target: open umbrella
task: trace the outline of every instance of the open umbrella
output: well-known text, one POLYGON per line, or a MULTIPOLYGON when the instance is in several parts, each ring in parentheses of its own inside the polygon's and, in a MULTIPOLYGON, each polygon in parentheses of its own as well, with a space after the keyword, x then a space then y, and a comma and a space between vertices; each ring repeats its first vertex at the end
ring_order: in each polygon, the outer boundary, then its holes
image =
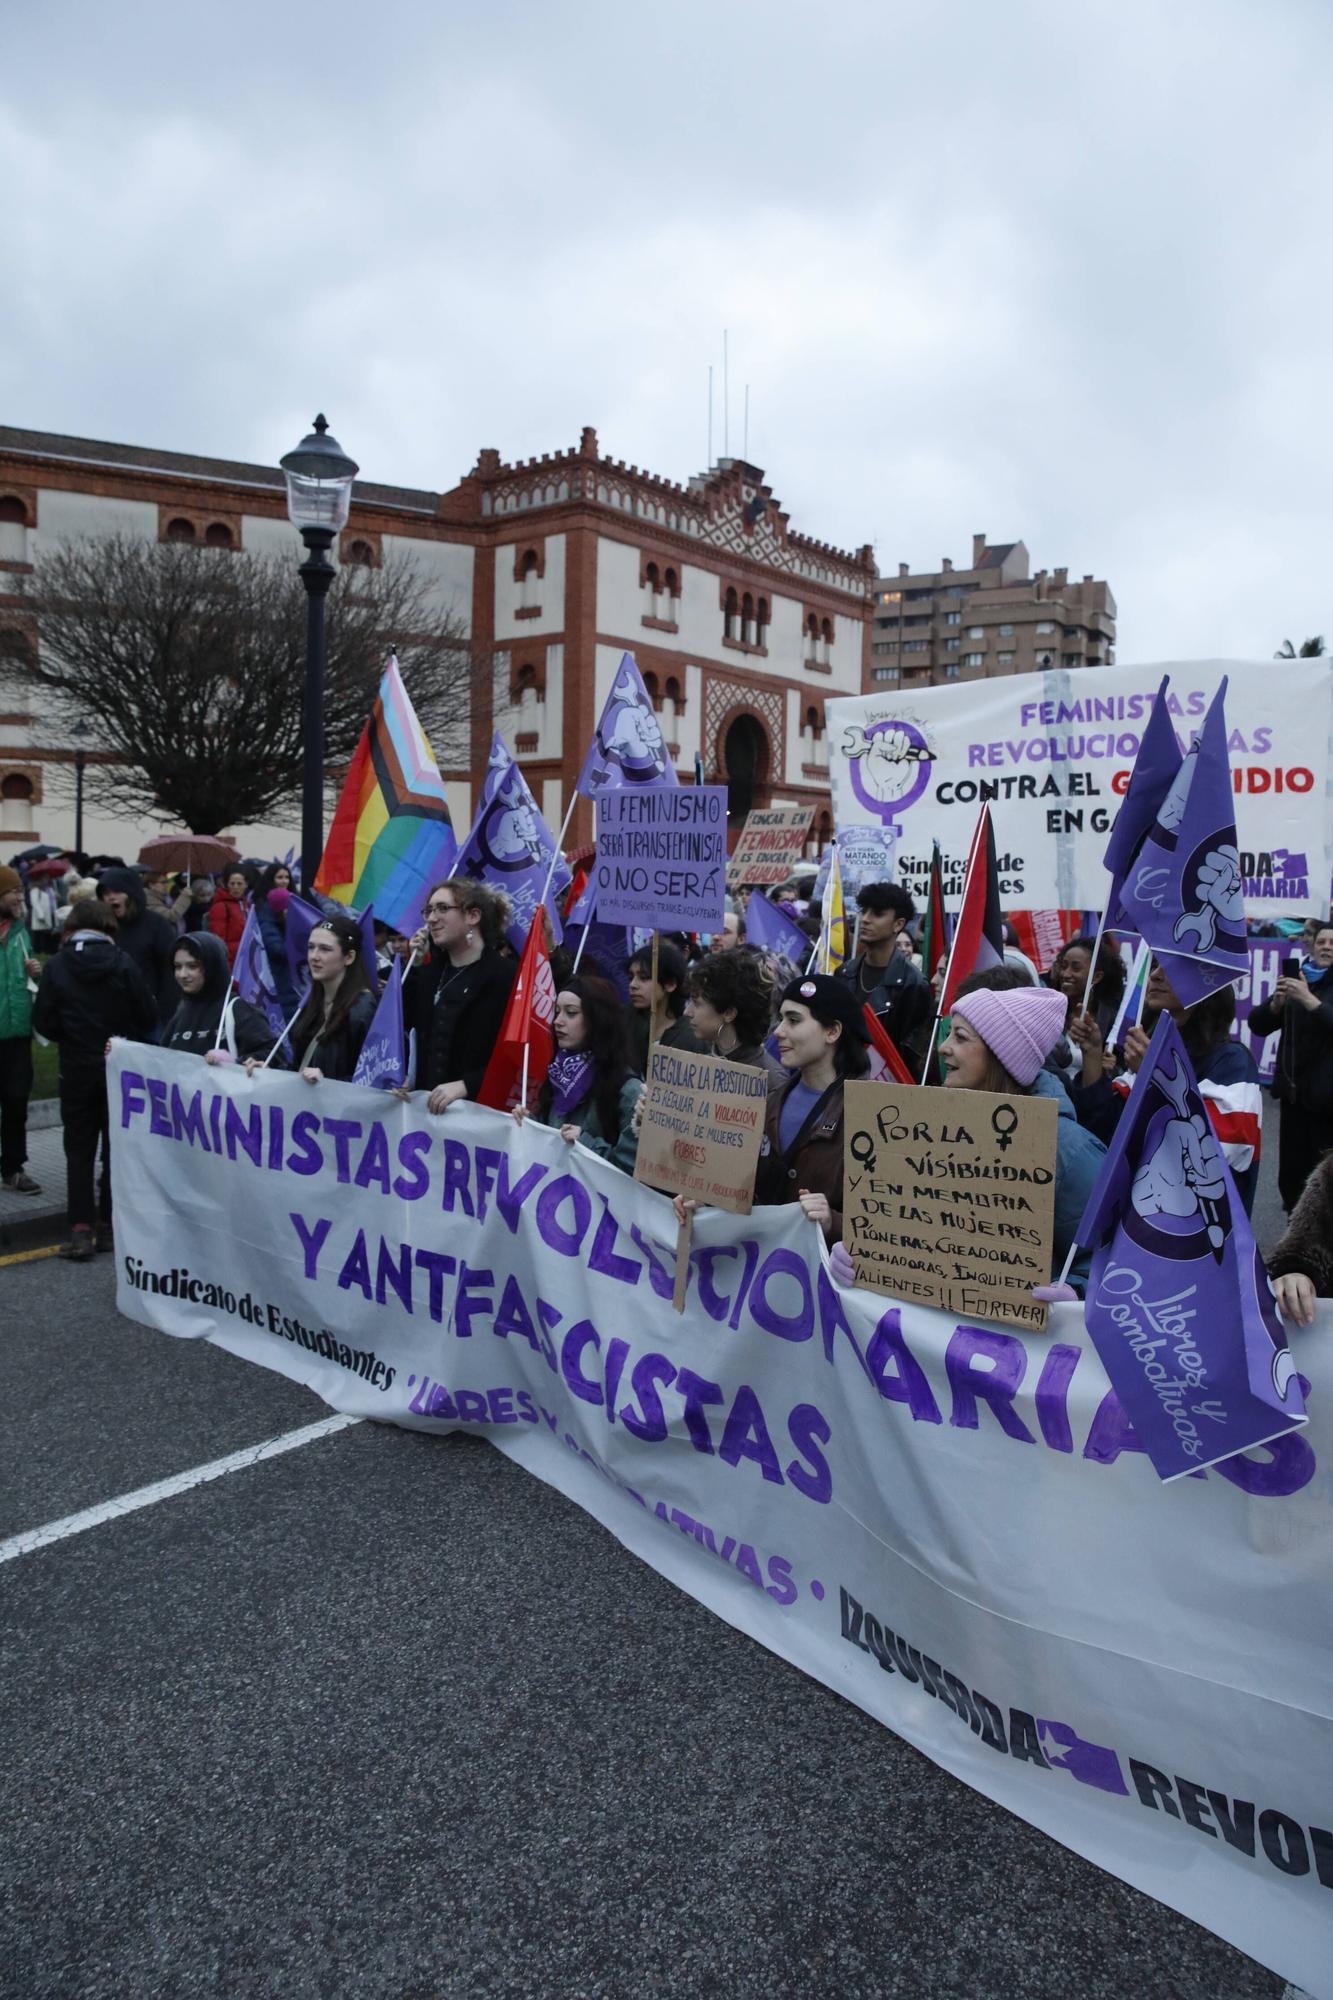
POLYGON ((37 844, 10 857, 11 865, 17 866, 62 855, 63 850, 50 844, 37 844))
POLYGON ((183 871, 191 874, 214 873, 240 858, 234 844, 219 838, 181 833, 160 836, 146 843, 140 850, 139 863, 157 871, 174 872, 183 871))
POLYGON ((27 874, 29 881, 55 880, 70 872, 73 864, 63 857, 58 858, 38 860, 27 865, 27 874))

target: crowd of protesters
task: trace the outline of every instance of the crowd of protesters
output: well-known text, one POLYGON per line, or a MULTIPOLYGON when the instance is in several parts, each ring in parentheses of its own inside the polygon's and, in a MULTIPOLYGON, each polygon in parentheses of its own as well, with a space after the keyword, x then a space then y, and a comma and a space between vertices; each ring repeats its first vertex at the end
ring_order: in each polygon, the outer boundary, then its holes
MULTIPOLYGON (((1249 1210, 1257 1187, 1262 1103, 1254 1058, 1235 1036, 1232 989, 1185 1008, 1154 961, 1137 1013, 1123 1009, 1126 963, 1114 937, 1081 935, 1066 941, 1043 977, 1011 936, 1002 963, 965 981, 941 1030, 936 1008, 945 959, 923 966, 916 950, 921 928, 911 894, 898 883, 873 882, 856 894, 854 947, 831 977, 747 944, 744 905, 729 906, 723 930, 707 938, 665 935, 618 960, 553 949, 555 1053, 530 1115, 627 1172, 633 1170, 651 1044, 705 1053, 766 1071, 771 1097, 754 1198, 761 1203, 799 1202, 835 1250, 834 1274, 848 1282, 851 1261, 842 1249, 843 1085, 868 1071, 866 1008, 916 1076, 948 1086, 1048 1096, 1057 1104, 1055 1267, 1080 1291, 1087 1277, 1087 1247, 1072 1258, 1075 1228, 1161 1013, 1176 1021, 1242 1201, 1249 1210)), ((9 1193, 40 1192, 27 1170, 26 1125, 34 1032, 58 1048, 70 1232, 60 1254, 82 1262, 113 1242, 104 1051, 113 1036, 147 1039, 209 1062, 296 1069, 309 1084, 351 1080, 375 1011, 375 981, 360 924, 331 906, 308 933, 303 1002, 289 964, 285 932, 295 881, 289 865, 233 863, 216 878, 176 879, 117 864, 25 881, 14 868, 0 868, 0 1177, 9 1193), (259 927, 289 1033, 275 1045, 271 1023, 232 989, 236 954, 250 916, 259 927)), ((1280 1103, 1278 1186, 1291 1226, 1270 1261, 1282 1309, 1301 1322, 1333 1287, 1333 923, 1313 922, 1295 943, 1273 995, 1250 1013, 1253 1033, 1278 1036, 1274 1095, 1280 1103)), ((378 971, 411 954, 402 996, 414 1067, 405 1084, 435 1117, 479 1095, 517 972, 505 898, 485 883, 452 877, 428 891, 421 930, 411 940, 377 926, 378 971)), ((774 896, 814 945, 821 912, 794 882, 774 896)))

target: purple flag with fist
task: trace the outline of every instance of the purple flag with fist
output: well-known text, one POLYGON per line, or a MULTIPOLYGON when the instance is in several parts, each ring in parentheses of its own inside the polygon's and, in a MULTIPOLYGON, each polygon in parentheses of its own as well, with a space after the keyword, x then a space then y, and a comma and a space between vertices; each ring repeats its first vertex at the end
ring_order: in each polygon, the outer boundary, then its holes
POLYGON ((664 743, 656 714, 632 654, 626 652, 622 657, 577 782, 576 790, 589 798, 630 785, 651 784, 678 784, 679 780, 664 743))
POLYGON ((1173 1479, 1280 1436, 1307 1421, 1301 1386, 1251 1229, 1175 1023, 1163 1012, 1080 1224, 1076 1240, 1094 1249, 1085 1303, 1085 1324, 1121 1404, 1160 1478, 1173 1479))
POLYGON ((1124 878, 1120 900, 1126 924, 1144 936, 1181 1002, 1187 1007, 1246 975, 1249 961, 1242 896, 1242 882, 1224 712, 1225 678, 1211 703, 1201 731, 1185 756, 1124 878))

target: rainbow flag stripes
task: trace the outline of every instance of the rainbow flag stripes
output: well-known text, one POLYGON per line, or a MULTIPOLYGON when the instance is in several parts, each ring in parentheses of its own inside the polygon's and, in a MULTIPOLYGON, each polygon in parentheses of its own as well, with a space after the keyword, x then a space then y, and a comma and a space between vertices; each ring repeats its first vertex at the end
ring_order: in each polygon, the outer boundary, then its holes
POLYGON ((436 761, 404 687, 395 657, 390 658, 372 711, 347 774, 314 886, 319 893, 360 909, 373 902, 378 918, 396 929, 410 931, 419 920, 425 893, 432 883, 451 873, 457 848, 444 786, 436 761))

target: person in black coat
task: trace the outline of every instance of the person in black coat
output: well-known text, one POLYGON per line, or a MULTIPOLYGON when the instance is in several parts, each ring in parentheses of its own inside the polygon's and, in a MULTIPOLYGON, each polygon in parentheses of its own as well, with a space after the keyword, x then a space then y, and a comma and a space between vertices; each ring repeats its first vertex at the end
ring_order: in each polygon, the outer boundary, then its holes
MULTIPOLYGON (((306 948, 311 978, 310 994, 288 1033, 296 1070, 312 1085, 324 1080, 351 1082, 377 1006, 363 957, 363 936, 359 924, 343 914, 329 914, 312 927, 306 948)), ((252 1075, 256 1060, 251 1056, 246 1066, 252 1075)), ((281 1057, 274 1057, 273 1068, 281 1065, 281 1057)))
POLYGON ((174 963, 180 1003, 160 1036, 163 1047, 209 1060, 232 1061, 256 1057, 262 1062, 273 1046, 274 1037, 264 1016, 254 1006, 235 995, 229 1000, 230 976, 225 945, 209 932, 185 934, 177 943, 174 963), (225 1009, 226 1023, 219 1035, 225 1009))
POLYGON ((863 885, 856 898, 860 916, 860 956, 849 957, 834 975, 851 990, 859 1005, 867 1003, 915 1074, 924 1064, 933 1008, 930 984, 905 953, 898 949, 898 938, 916 916, 913 898, 899 883, 877 882, 863 885))
POLYGON ((174 976, 175 926, 165 917, 149 909, 140 876, 130 868, 106 869, 98 879, 98 893, 117 919, 116 944, 138 967, 154 1003, 156 1024, 164 1024, 175 1012, 179 997, 174 976))
POLYGON ((1316 930, 1310 959, 1296 975, 1281 977, 1270 999, 1252 1008, 1247 1022, 1252 1035, 1279 1034, 1273 1092, 1280 1102, 1278 1188, 1285 1211, 1294 1211, 1311 1173, 1325 1151, 1333 1147, 1333 925, 1325 924, 1316 930))
POLYGON ((79 1262, 113 1246, 106 1060, 106 1042, 115 1035, 150 1042, 158 1032, 155 1002, 135 962, 115 944, 116 916, 107 905, 95 900, 78 903, 64 923, 61 949, 46 963, 34 1004, 33 1028, 59 1049, 61 1115, 67 1168, 68 1212, 71 1235, 58 1254, 79 1262), (95 1200, 95 1173, 100 1143, 100 1189, 95 1200))
POLYGON ((425 930, 413 940, 417 948, 429 942, 429 955, 409 974, 404 986, 404 1018, 416 1034, 417 1056, 415 1086, 428 1092, 427 1109, 437 1115, 464 1098, 476 1100, 497 1039, 517 972, 517 962, 500 951, 510 913, 506 897, 468 878, 453 878, 432 886, 425 899, 425 930))
POLYGON ((692 1053, 705 1053, 706 1047, 685 1017, 689 969, 683 953, 674 945, 659 938, 656 987, 653 982, 653 953, 650 945, 637 950, 628 961, 629 1001, 626 1022, 630 1069, 637 1075, 645 1077, 654 1016, 660 1025, 658 1045, 692 1053))

